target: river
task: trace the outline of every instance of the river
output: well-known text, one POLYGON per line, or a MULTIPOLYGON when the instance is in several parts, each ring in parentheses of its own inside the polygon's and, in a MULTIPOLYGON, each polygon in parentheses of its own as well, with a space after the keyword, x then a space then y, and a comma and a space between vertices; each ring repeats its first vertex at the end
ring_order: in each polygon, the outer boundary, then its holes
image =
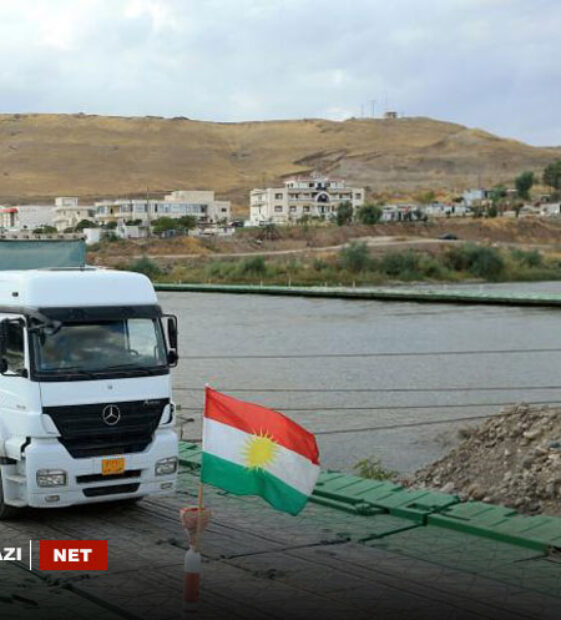
MULTIPOLYGON (((350 471, 358 460, 373 456, 380 458, 385 467, 407 473, 445 454, 457 440, 459 428, 482 420, 460 420, 499 411, 501 403, 561 401, 561 386, 556 388, 561 355, 559 309, 547 309, 470 305, 401 303, 370 301, 196 293, 159 293, 159 299, 165 311, 178 314, 181 362, 174 372, 175 399, 182 406, 181 415, 194 418, 186 427, 185 438, 199 439, 204 383, 234 396, 283 411, 317 435, 323 467, 350 471), (528 349, 556 349, 560 351, 528 351, 528 349), (492 354, 484 351, 511 351, 492 354)), ((561 282, 548 283, 476 285, 480 289, 535 293, 561 293, 561 282)))

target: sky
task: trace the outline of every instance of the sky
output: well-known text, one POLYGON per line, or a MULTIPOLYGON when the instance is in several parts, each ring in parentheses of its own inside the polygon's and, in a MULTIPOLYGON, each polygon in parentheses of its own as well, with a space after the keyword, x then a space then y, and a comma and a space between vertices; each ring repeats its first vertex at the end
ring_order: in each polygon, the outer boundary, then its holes
POLYGON ((310 118, 342 119, 382 114, 387 108, 408 116, 427 116, 479 128, 536 145, 561 145, 559 114, 561 95, 561 0, 0 0, 0 113, 77 113, 131 116, 183 116, 198 120, 229 121, 310 118))

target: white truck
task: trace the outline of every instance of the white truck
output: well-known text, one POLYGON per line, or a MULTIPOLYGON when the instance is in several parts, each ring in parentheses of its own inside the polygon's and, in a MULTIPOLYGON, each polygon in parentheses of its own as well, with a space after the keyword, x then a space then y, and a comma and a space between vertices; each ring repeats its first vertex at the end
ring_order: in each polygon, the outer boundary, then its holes
POLYGON ((141 274, 90 268, 74 269, 42 269, 0 271, 0 519, 12 518, 23 506, 47 508, 114 500, 136 500, 144 496, 174 492, 178 449, 169 369, 177 364, 177 317, 163 314, 150 280, 141 274))

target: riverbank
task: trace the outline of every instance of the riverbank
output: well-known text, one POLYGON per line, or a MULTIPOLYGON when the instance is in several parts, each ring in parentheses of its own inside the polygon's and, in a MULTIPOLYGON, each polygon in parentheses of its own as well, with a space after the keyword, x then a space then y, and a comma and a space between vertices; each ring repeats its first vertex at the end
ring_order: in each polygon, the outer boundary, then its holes
POLYGON ((157 283, 280 286, 341 286, 352 287, 390 285, 396 283, 427 282, 431 283, 492 282, 519 282, 553 280, 561 280, 561 254, 534 249, 502 248, 455 242, 431 251, 415 249, 394 250, 379 254, 364 242, 351 242, 336 253, 278 256, 266 256, 260 255, 223 258, 187 259, 181 262, 168 263, 144 257, 120 264, 116 267, 143 273, 157 283))

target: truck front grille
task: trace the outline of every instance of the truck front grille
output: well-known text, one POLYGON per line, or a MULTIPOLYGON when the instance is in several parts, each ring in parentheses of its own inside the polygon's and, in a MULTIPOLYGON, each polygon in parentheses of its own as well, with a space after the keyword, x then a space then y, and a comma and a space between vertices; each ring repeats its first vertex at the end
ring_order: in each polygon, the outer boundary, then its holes
POLYGON ((141 452, 148 446, 160 421, 165 405, 169 403, 169 398, 146 400, 66 406, 48 407, 43 408, 43 413, 51 417, 60 434, 59 440, 74 458, 80 458, 141 452), (112 407, 109 425, 104 419, 104 409, 108 413, 108 407, 112 407))
POLYGON ((83 489, 83 494, 87 497, 97 497, 101 496, 118 494, 129 493, 133 493, 137 491, 140 485, 137 483, 133 484, 127 484, 110 486, 98 487, 83 489))

